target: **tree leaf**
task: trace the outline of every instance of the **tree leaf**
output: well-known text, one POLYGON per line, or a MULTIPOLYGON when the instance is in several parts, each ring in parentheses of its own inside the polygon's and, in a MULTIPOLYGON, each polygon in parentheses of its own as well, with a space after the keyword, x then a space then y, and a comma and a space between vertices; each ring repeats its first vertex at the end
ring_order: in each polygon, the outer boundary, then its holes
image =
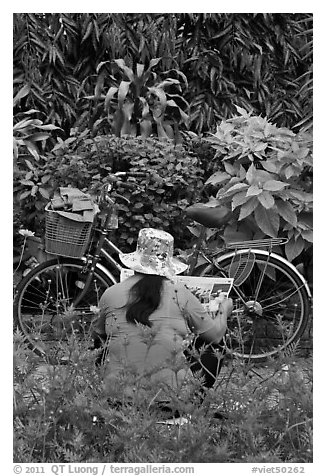
POLYGON ((263 142, 258 142, 260 143, 257 143, 254 147, 253 151, 255 152, 259 152, 265 150, 268 144, 263 142))
POLYGON ((232 186, 228 189, 227 189, 223 195, 226 197, 238 192, 242 190, 246 190, 248 187, 248 185, 243 183, 236 183, 236 184, 232 186))
POLYGON ((145 66, 142 64, 137 63, 136 68, 136 72, 139 79, 143 74, 144 70, 144 68, 145 66))
POLYGON ((306 192, 303 190, 298 190, 292 189, 289 191, 290 197, 294 197, 293 198, 303 202, 312 202, 313 197, 311 192, 306 192))
POLYGON ((251 164, 246 174, 246 178, 249 184, 252 185, 253 183, 256 170, 256 169, 254 165, 255 164, 251 164))
POLYGON ((39 161, 39 155, 37 147, 32 143, 28 141, 25 141, 26 146, 31 155, 35 158, 36 161, 39 161))
POLYGON ((19 199, 22 200, 26 198, 31 194, 30 190, 29 190, 27 191, 26 191, 21 194, 20 195, 19 199))
POLYGON ((274 198, 273 197, 269 192, 265 191, 263 191, 258 197, 259 202, 261 203, 264 208, 269 209, 273 207, 275 202, 274 198))
POLYGON ((177 108, 178 111, 181 117, 182 121, 182 122, 186 123, 187 122, 189 117, 180 107, 180 106, 173 100, 170 99, 166 101, 166 105, 172 107, 177 108))
POLYGON ((156 95, 159 100, 160 104, 163 109, 165 109, 167 101, 167 97, 165 91, 162 89, 155 87, 149 87, 148 90, 151 94, 156 95))
POLYGON ((104 107, 106 111, 108 110, 110 102, 118 90, 118 87, 112 86, 111 86, 108 91, 105 97, 104 103, 104 107))
POLYGON ((290 223, 294 228, 297 224, 297 216, 292 204, 287 201, 279 200, 277 200, 276 203, 277 208, 280 215, 287 223, 290 223))
POLYGON ((148 69, 149 70, 151 69, 158 64, 161 60, 161 58, 152 58, 150 61, 148 69))
POLYGON ((31 196, 35 196, 39 188, 38 185, 34 185, 32 188, 31 192, 31 196))
POLYGON ((287 166, 284 172, 286 179, 288 179, 292 177, 294 174, 295 176, 295 169, 290 165, 288 166, 287 166))
POLYGON ((285 252, 287 259, 291 262, 298 256, 300 255, 304 248, 304 241, 300 235, 296 240, 292 237, 285 245, 285 252))
POLYGON ((263 185, 263 189, 267 191, 277 191, 282 190, 289 184, 281 181, 273 180, 267 180, 263 185))
POLYGON ((98 74, 100 69, 101 69, 103 65, 110 63, 111 63, 110 59, 109 61, 106 61, 100 62, 96 68, 96 73, 98 74))
POLYGON ((39 187, 39 191, 42 196, 47 199, 51 198, 50 197, 49 191, 46 189, 42 187, 39 187))
POLYGON ((25 162, 28 167, 32 172, 33 170, 34 172, 35 168, 31 162, 27 159, 25 159, 25 162))
POLYGON ((246 177, 246 170, 242 165, 241 163, 239 166, 239 179, 240 177, 241 181, 244 181, 246 177))
POLYGON ((246 192, 247 191, 241 191, 233 196, 232 201, 232 210, 233 210, 239 206, 240 206, 247 202, 247 201, 251 199, 247 197, 246 192))
POLYGON ((303 211, 305 212, 300 212, 298 215, 298 223, 299 221, 302 227, 304 225, 306 229, 312 229, 313 227, 313 215, 312 211, 303 211))
POLYGON ((49 138, 49 134, 43 133, 34 133, 36 134, 32 134, 29 138, 29 140, 34 142, 46 140, 49 138))
POLYGON ((13 106, 15 107, 18 102, 24 97, 29 94, 30 90, 30 86, 28 85, 24 85, 19 91, 16 95, 13 100, 13 106))
POLYGON ((247 193, 247 197, 252 196, 256 196, 262 193, 262 189, 257 186, 258 185, 252 185, 248 188, 247 193))
POLYGON ((13 131, 20 131, 21 133, 21 130, 27 128, 27 126, 34 125, 35 125, 35 120, 33 119, 23 119, 23 120, 19 122, 13 126, 13 131))
POLYGON ((230 162, 224 161, 224 167, 226 172, 231 176, 237 175, 236 174, 236 170, 235 168, 230 162))
POLYGON ((313 231, 311 230, 302 230, 302 232, 301 233, 303 238, 307 241, 311 243, 313 243, 313 231))
POLYGON ((24 179, 23 179, 21 181, 20 179, 20 183, 23 185, 28 186, 33 186, 35 185, 33 181, 24 179))
POLYGON ((87 26, 86 31, 81 41, 81 43, 87 39, 91 33, 92 32, 93 26, 92 22, 90 21, 87 26))
POLYGON ((241 115, 247 117, 249 116, 249 113, 244 109, 236 105, 235 106, 235 107, 239 115, 241 115))
POLYGON ((219 171, 217 172, 216 172, 208 178, 205 184, 212 184, 214 185, 217 184, 224 182, 229 179, 230 179, 230 175, 225 172, 221 172, 219 171))
POLYGON ((130 83, 129 81, 121 81, 118 91, 118 99, 119 107, 122 108, 123 104, 123 102, 128 94, 130 83))
POLYGON ((273 237, 277 237, 278 232, 279 228, 279 217, 278 213, 274 207, 268 210, 264 208, 260 203, 256 208, 254 214, 255 212, 255 220, 259 228, 267 235, 273 237))
POLYGON ((115 59, 114 61, 125 74, 131 82, 134 81, 134 74, 132 70, 127 66, 126 65, 124 60, 122 59, 115 59))
POLYGON ((245 218, 249 215, 251 215, 258 205, 259 202, 258 201, 256 197, 254 197, 250 199, 241 207, 240 211, 239 220, 239 221, 243 220, 245 218))
POLYGON ((35 128, 37 128, 43 130, 60 130, 58 129, 62 130, 61 128, 56 126, 52 124, 44 124, 46 125, 40 124, 41 125, 35 124, 35 128))
POLYGON ((261 164, 266 171, 273 173, 277 173, 279 169, 278 168, 276 164, 271 160, 266 160, 268 161, 262 161, 261 164))
MULTIPOLYGON (((51 175, 45 175, 41 178, 41 182, 44 184, 46 183, 51 179, 51 175)), ((95 176, 92 177, 95 178, 95 176)))

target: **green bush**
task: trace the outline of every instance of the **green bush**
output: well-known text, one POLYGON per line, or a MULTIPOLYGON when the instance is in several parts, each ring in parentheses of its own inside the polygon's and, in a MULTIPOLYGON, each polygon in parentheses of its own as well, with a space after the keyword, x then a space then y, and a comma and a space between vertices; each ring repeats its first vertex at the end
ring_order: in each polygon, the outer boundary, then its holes
MULTIPOLYGON (((198 385, 197 381, 185 383, 170 393, 174 408, 189 419, 186 425, 168 427, 157 422, 162 420, 162 416, 153 403, 153 398, 157 393, 159 386, 143 382, 144 393, 139 393, 135 377, 127 368, 116 390, 121 401, 122 389, 128 384, 136 383, 132 406, 122 399, 122 405, 117 407, 107 402, 108 397, 114 402, 115 394, 113 389, 104 391, 102 379, 102 371, 94 366, 96 351, 91 351, 72 339, 64 346, 70 357, 68 365, 50 365, 44 362, 27 350, 21 335, 16 334, 14 356, 14 461, 18 463, 43 462, 66 462, 167 463, 199 463, 248 462, 271 463, 275 462, 298 463, 312 463, 312 370, 309 360, 296 360, 294 355, 282 356, 278 361, 270 361, 264 366, 257 367, 235 360, 229 360, 221 373, 216 389, 210 391, 201 405, 194 395, 198 385), (212 419, 213 413, 217 408, 229 417, 223 421, 212 419), (283 372, 285 363, 289 368, 288 372, 283 372)), ((171 362, 171 369, 180 370, 180 362, 171 362)))
POLYGON ((65 141, 59 140, 50 152, 46 154, 38 161, 21 157, 16 171, 14 188, 16 207, 20 209, 21 224, 42 235, 44 216, 44 207, 55 190, 60 186, 70 186, 96 193, 105 181, 108 173, 119 171, 144 172, 148 174, 146 178, 135 180, 135 187, 129 190, 118 186, 116 192, 130 200, 130 205, 120 200, 120 228, 117 236, 118 244, 124 249, 129 249, 136 242, 139 229, 146 226, 164 229, 174 235, 178 246, 183 246, 187 237, 185 222, 182 217, 183 208, 197 200, 202 184, 202 172, 197 158, 187 152, 182 145, 176 145, 170 140, 160 141, 155 138, 120 138, 113 136, 99 136, 92 138, 87 130, 79 136, 75 130, 71 137, 65 141))
POLYGON ((229 207, 234 216, 222 232, 222 238, 226 241, 233 241, 282 236, 289 240, 285 247, 285 255, 291 261, 309 256, 312 248, 312 139, 309 134, 295 134, 288 129, 277 127, 261 117, 251 115, 239 108, 240 115, 220 123, 215 134, 205 139, 191 136, 185 137, 184 145, 176 145, 170 140, 160 141, 155 138, 100 136, 92 137, 88 129, 81 133, 75 129, 65 141, 58 139, 51 151, 39 156, 38 160, 30 156, 18 155, 14 182, 16 222, 17 226, 27 227, 39 234, 43 233, 44 206, 59 186, 73 186, 85 190, 96 192, 104 182, 108 173, 120 171, 148 172, 148 178, 136 180, 137 186, 132 190, 118 188, 117 192, 129 199, 130 205, 120 202, 120 229, 116 238, 120 247, 126 251, 134 245, 139 229, 145 225, 168 230, 175 236, 177 247, 188 248, 190 237, 182 212, 187 206, 198 201, 209 201, 209 207, 221 203, 229 207), (205 179, 209 188, 203 197, 202 186, 205 179))
POLYGON ((295 134, 287 128, 279 128, 262 117, 253 115, 237 107, 239 115, 220 123, 215 133, 206 138, 215 150, 215 171, 206 182, 215 188, 215 197, 210 200, 210 207, 216 203, 226 205, 233 213, 232 221, 225 228, 223 237, 227 241, 235 241, 243 239, 284 236, 289 240, 285 247, 286 257, 291 261, 312 246, 312 138, 310 134, 295 134))

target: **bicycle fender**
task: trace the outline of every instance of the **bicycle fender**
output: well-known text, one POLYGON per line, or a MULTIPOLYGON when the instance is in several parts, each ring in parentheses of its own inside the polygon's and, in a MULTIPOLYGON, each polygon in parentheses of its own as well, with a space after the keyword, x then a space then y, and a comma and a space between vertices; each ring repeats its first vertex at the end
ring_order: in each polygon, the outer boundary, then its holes
POLYGON ((117 280, 115 278, 108 269, 104 267, 101 263, 97 263, 96 266, 96 268, 100 269, 112 282, 116 284, 117 282, 117 280))
POLYGON ((214 257, 214 259, 218 264, 226 258, 230 258, 236 254, 243 254, 251 252, 251 253, 269 256, 276 260, 280 262, 292 270, 297 276, 300 280, 304 286, 310 299, 312 297, 310 289, 306 280, 303 275, 299 272, 295 266, 286 259, 279 255, 274 253, 271 253, 265 250, 253 249, 243 249, 235 251, 231 251, 225 254, 218 256, 214 257))

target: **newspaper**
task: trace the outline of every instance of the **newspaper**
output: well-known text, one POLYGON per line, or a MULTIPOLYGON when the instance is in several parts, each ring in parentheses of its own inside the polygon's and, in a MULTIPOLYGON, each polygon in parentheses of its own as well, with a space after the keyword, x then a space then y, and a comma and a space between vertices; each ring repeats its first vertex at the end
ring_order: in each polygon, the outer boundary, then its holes
MULTIPOLYGON (((211 306, 213 301, 220 301, 228 297, 233 284, 233 278, 211 277, 178 275, 175 279, 176 282, 181 282, 198 298, 207 311, 211 311, 211 306)), ((130 276, 134 275, 134 271, 129 269, 123 268, 120 274, 120 280, 122 281, 130 276)))

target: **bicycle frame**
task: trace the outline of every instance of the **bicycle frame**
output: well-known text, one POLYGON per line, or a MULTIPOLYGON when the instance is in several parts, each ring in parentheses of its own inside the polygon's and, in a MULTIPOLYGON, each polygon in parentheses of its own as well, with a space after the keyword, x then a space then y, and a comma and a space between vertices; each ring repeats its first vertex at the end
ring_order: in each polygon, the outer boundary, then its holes
MULTIPOLYGON (((187 275, 193 275, 194 271, 197 266, 199 256, 202 256, 206 262, 214 267, 222 277, 228 277, 223 268, 219 266, 219 260, 233 257, 235 253, 243 254, 250 253, 257 253, 264 254, 268 257, 273 257, 292 269, 300 279, 308 294, 311 299, 311 293, 308 285, 305 279, 293 265, 281 256, 272 252, 273 244, 281 243, 280 239, 275 239, 233 243, 217 250, 208 256, 203 249, 203 244, 205 240, 206 228, 202 225, 198 238, 193 246, 192 251, 188 259, 188 265, 187 275), (269 247, 268 251, 257 248, 246 247, 247 244, 256 246, 264 241, 265 246, 269 247)), ((90 262, 91 263, 89 273, 83 290, 74 302, 74 307, 78 304, 85 294, 92 279, 96 266, 100 267, 105 274, 113 281, 115 281, 114 277, 109 271, 106 266, 113 267, 119 274, 124 267, 111 254, 119 254, 122 252, 108 237, 110 230, 108 226, 110 221, 110 214, 107 214, 104 225, 96 229, 100 234, 95 251, 90 262), (100 258, 104 258, 104 264, 100 263, 100 258)), ((233 290, 241 301, 245 304, 245 297, 234 283, 233 290)), ((259 284, 256 291, 255 302, 259 292, 259 284)), ((261 282, 264 275, 264 271, 261 276, 261 282)))
MULTIPOLYGON (((201 256, 209 264, 215 268, 222 277, 229 278, 224 269, 219 265, 219 261, 234 257, 235 254, 241 254, 258 253, 267 257, 265 269, 260 276, 260 281, 256 289, 256 294, 253 301, 256 302, 267 265, 270 257, 280 261, 288 267, 298 276, 306 290, 310 299, 312 298, 310 289, 304 277, 299 272, 294 265, 280 255, 272 252, 273 245, 282 244, 288 240, 275 238, 263 240, 253 240, 246 242, 236 242, 225 245, 225 247, 219 249, 209 255, 203 250, 203 243, 205 239, 206 229, 203 225, 200 232, 200 233, 193 247, 192 253, 189 259, 189 267, 187 273, 188 275, 192 275, 196 267, 198 261, 198 257, 201 256), (268 251, 257 247, 256 246, 260 244, 268 247, 268 251)), ((233 284, 233 290, 244 305, 247 301, 238 288, 236 284, 233 284)))
MULTIPOLYGON (((77 305, 85 295, 92 280, 93 276, 96 266, 101 267, 104 273, 112 280, 113 276, 108 274, 109 273, 107 269, 99 263, 100 257, 103 256, 107 262, 114 266, 120 273, 122 267, 104 248, 105 245, 109 247, 113 252, 120 253, 121 251, 112 241, 108 239, 108 235, 110 231, 109 226, 113 210, 116 211, 115 207, 116 207, 115 203, 111 199, 110 204, 112 207, 111 212, 106 214, 105 221, 103 225, 99 228, 95 228, 94 231, 99 231, 100 235, 97 243, 95 251, 90 262, 90 268, 83 290, 75 300, 73 304, 76 308, 77 305)), ((85 266, 87 268, 87 256, 85 266)))

